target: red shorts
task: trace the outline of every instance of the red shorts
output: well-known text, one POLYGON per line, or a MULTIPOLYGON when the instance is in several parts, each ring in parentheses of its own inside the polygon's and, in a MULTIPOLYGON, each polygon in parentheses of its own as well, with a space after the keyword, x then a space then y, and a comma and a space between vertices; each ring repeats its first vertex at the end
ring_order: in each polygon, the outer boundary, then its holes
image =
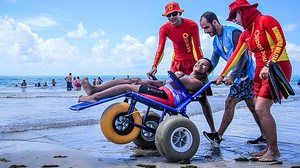
MULTIPOLYGON (((263 67, 263 66, 261 67, 256 67, 255 71, 254 82, 254 95, 257 97, 261 97, 269 99, 272 99, 272 96, 271 91, 269 85, 268 78, 267 80, 263 80, 259 78, 259 76, 260 72, 263 67)), ((291 61, 281 61, 276 63, 282 70, 282 71, 285 75, 288 81, 290 81, 291 77, 292 69, 290 62, 291 61)))
POLYGON ((175 61, 173 60, 171 64, 170 70, 175 73, 177 71, 181 71, 185 74, 190 74, 193 70, 193 68, 196 62, 195 60, 183 61, 175 61))
POLYGON ((167 87, 163 86, 159 88, 149 85, 141 85, 140 90, 139 88, 139 93, 144 96, 150 99, 157 101, 161 103, 169 106, 174 107, 174 103, 175 101, 172 93, 167 87))

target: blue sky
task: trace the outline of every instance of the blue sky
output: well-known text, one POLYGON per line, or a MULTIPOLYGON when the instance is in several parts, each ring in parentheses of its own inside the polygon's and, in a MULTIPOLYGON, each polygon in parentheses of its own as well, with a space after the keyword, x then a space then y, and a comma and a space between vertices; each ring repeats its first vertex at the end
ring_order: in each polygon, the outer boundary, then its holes
MULTIPOLYGON (((171 1, 131 0, 111 0, 107 1, 91 0, 0 0, 0 75, 65 75, 70 72, 76 75, 109 75, 144 74, 149 71, 152 65, 157 45, 159 29, 168 19, 160 15, 164 12, 165 4, 171 1)), ((287 50, 293 66, 293 75, 300 75, 300 23, 299 19, 300 13, 300 6, 298 1, 260 0, 248 0, 251 4, 257 2, 259 3, 258 9, 264 14, 273 15, 280 23, 283 28, 287 42, 287 50)), ((228 5, 233 1, 225 0, 190 0, 186 1, 180 0, 179 4, 184 11, 182 17, 189 18, 199 23, 199 17, 206 11, 212 11, 217 14, 221 23, 228 25, 235 25, 226 20, 228 13, 228 5)), ((164 58, 158 68, 158 74, 165 74, 169 67, 172 53, 172 46, 168 40, 164 58)), ((212 49, 212 38, 207 35, 200 29, 201 44, 204 56, 210 58, 212 49)), ((224 66, 223 61, 213 73, 218 74, 224 66)))

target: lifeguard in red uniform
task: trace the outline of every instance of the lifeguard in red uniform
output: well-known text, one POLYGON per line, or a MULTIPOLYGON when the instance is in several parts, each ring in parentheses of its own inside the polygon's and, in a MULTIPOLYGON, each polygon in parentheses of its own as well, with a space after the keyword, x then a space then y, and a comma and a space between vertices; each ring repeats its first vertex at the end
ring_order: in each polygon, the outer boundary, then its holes
POLYGON ((151 71, 149 73, 153 75, 157 72, 157 68, 164 55, 165 44, 168 37, 173 43, 174 52, 170 69, 172 72, 181 71, 186 74, 191 74, 194 64, 200 59, 204 57, 201 50, 200 42, 199 29, 197 23, 189 19, 183 18, 182 19, 181 15, 184 10, 180 9, 179 4, 175 2, 171 2, 166 5, 165 9, 165 13, 162 15, 167 17, 169 21, 163 25, 160 29, 159 34, 159 42, 154 61, 151 71))
MULTIPOLYGON (((168 22, 161 26, 159 33, 159 42, 154 61, 152 68, 149 73, 149 74, 153 75, 157 72, 157 68, 164 55, 165 44, 168 37, 173 43, 174 53, 172 59, 170 70, 173 72, 180 71, 185 74, 189 74, 193 71, 193 67, 195 63, 199 60, 203 58, 203 54, 201 50, 199 30, 197 23, 189 19, 183 18, 181 16, 184 10, 182 10, 177 2, 169 2, 165 7, 165 13, 162 14, 162 16, 167 16, 168 22)), ((205 116, 212 133, 216 132, 213 119, 211 108, 206 96, 206 93, 204 93, 199 101, 202 107, 203 113, 205 116)), ((210 87, 208 92, 211 92, 210 87)))

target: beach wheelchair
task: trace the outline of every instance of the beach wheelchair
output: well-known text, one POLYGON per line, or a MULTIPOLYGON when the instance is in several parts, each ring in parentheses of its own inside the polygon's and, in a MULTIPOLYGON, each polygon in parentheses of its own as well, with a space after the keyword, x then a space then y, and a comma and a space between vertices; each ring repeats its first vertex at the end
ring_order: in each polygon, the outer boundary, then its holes
POLYGON ((177 86, 183 91, 187 98, 175 107, 171 107, 134 92, 127 93, 112 97, 99 100, 95 103, 90 103, 84 102, 71 106, 70 109, 78 111, 87 108, 120 98, 125 97, 125 101, 112 104, 105 109, 101 117, 100 124, 101 129, 105 137, 110 141, 117 144, 124 144, 132 142, 138 146, 144 148, 156 148, 161 155, 169 161, 174 161, 187 160, 193 157, 197 151, 200 143, 200 136, 197 127, 189 118, 186 112, 186 108, 189 103, 193 101, 198 101, 202 93, 214 82, 208 82, 199 90, 195 94, 190 94, 175 74, 168 70, 168 74, 177 86), (147 106, 147 109, 141 114, 135 107, 138 102, 147 106), (161 112, 161 116, 151 110, 152 108, 161 112))

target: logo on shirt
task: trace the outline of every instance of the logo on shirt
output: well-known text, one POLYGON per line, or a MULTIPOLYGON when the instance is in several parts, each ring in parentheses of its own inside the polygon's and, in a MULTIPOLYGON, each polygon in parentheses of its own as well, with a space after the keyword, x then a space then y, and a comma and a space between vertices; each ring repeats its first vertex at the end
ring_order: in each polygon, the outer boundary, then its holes
POLYGON ((184 40, 186 48, 188 53, 191 52, 191 47, 189 43, 189 39, 188 41, 189 36, 188 33, 183 33, 182 36, 184 40))
POLYGON ((257 30, 254 32, 254 39, 257 47, 261 52, 262 58, 265 63, 267 61, 267 57, 263 46, 261 45, 260 36, 260 32, 261 31, 257 30))
POLYGON ((278 42, 276 48, 274 50, 274 55, 272 59, 273 62, 276 62, 277 58, 278 60, 279 55, 283 49, 283 38, 277 26, 276 26, 272 28, 272 30, 275 35, 276 39, 278 42))

